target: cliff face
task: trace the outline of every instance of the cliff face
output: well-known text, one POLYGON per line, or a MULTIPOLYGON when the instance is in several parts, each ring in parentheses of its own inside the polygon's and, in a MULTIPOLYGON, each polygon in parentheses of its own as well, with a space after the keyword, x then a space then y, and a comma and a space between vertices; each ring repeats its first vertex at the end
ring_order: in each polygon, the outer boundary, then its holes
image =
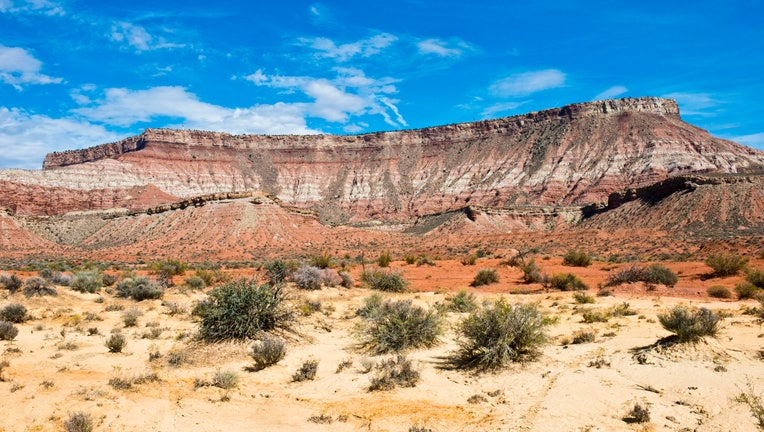
MULTIPOLYGON (((375 219, 411 221, 418 216, 448 211, 471 205, 506 207, 529 204, 580 204, 605 201, 613 191, 644 186, 678 174, 699 173, 734 173, 764 168, 764 153, 716 138, 680 119, 676 102, 657 98, 636 98, 586 103, 501 119, 413 130, 348 136, 281 136, 229 135, 223 133, 150 129, 138 137, 89 149, 48 155, 42 171, 0 171, 0 179, 8 182, 7 188, 22 187, 51 188, 87 191, 89 209, 114 205, 113 200, 97 197, 150 184, 172 197, 186 198, 199 195, 262 189, 288 205, 319 211, 322 221, 337 224, 375 219)), ((27 208, 27 214, 59 214, 79 208, 14 203, 25 198, 17 194, 0 205, 11 208, 27 208)))

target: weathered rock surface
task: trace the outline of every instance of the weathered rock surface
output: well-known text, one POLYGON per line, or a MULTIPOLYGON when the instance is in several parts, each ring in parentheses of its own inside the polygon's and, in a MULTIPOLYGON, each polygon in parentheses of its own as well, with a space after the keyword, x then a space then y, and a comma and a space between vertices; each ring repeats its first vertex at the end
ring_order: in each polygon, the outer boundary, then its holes
POLYGON ((140 200, 125 200, 126 191, 151 184, 169 196, 150 205, 158 205, 199 195, 262 189, 288 205, 319 211, 323 223, 338 224, 375 220, 412 222, 419 216, 456 210, 471 205, 508 209, 520 205, 561 205, 603 202, 614 191, 645 186, 675 175, 694 173, 737 173, 764 168, 764 153, 718 138, 682 121, 675 101, 656 98, 637 98, 585 103, 507 118, 421 129, 350 136, 234 136, 223 133, 150 129, 138 137, 89 149, 48 155, 42 171, 0 170, 5 189, 0 204, 20 214, 61 214, 71 211, 115 207, 139 208, 140 200), (32 194, 23 188, 38 189, 32 194), (86 198, 76 198, 82 190, 86 198))

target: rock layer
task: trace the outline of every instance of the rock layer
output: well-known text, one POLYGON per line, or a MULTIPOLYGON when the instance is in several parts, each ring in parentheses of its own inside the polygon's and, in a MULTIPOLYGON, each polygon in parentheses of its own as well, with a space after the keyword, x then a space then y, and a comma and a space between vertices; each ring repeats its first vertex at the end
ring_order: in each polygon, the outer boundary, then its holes
POLYGON ((764 153, 718 138, 682 121, 675 101, 657 98, 637 98, 584 103, 507 118, 413 130, 346 136, 319 135, 285 136, 228 135, 223 133, 150 129, 138 137, 89 149, 48 155, 42 171, 0 171, 0 181, 5 181, 6 189, 40 188, 37 194, 6 193, 0 203, 20 214, 62 214, 71 211, 126 206, 122 191, 152 185, 171 197, 186 198, 208 194, 255 190, 264 190, 287 205, 318 211, 322 222, 332 225, 374 220, 411 222, 422 215, 451 211, 473 205, 510 209, 520 205, 574 205, 605 201, 614 191, 645 186, 676 175, 692 173, 739 173, 764 168, 764 153), (58 190, 55 202, 42 190, 58 190), (87 200, 68 198, 86 190, 87 200))

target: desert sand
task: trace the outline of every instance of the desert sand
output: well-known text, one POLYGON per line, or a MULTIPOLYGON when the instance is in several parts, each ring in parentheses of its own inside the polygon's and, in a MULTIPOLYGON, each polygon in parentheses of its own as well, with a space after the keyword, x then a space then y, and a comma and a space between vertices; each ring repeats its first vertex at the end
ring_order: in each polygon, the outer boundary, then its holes
MULTIPOLYGON (((681 276, 676 287, 647 287, 640 283, 618 287, 608 296, 595 296, 595 304, 577 305, 571 292, 548 291, 536 284, 522 285, 518 269, 500 265, 499 259, 479 259, 474 267, 452 260, 435 261, 434 267, 393 263, 411 283, 411 293, 383 294, 389 298, 411 298, 416 304, 431 307, 464 287, 480 300, 504 297, 513 303, 536 303, 558 322, 549 328, 550 340, 536 360, 512 365, 496 372, 478 373, 447 368, 445 360, 457 347, 455 327, 467 313, 446 313, 447 328, 437 347, 406 352, 422 375, 416 387, 368 392, 372 372, 365 372, 366 365, 392 355, 374 356, 360 349, 354 331, 361 320, 355 312, 372 291, 359 285, 350 289, 335 287, 314 291, 289 290, 292 304, 320 300, 321 310, 298 318, 297 332, 287 339, 287 356, 276 365, 254 372, 247 352, 248 342, 205 344, 193 338, 199 327, 189 310, 206 294, 179 285, 168 290, 162 300, 136 301, 116 298, 105 289, 96 294, 83 294, 58 286, 58 296, 30 298, 0 290, 0 306, 18 302, 26 306, 32 319, 20 325, 15 341, 0 341, 0 361, 7 360, 0 383, 0 431, 59 431, 70 413, 81 411, 92 415, 96 430, 143 431, 208 431, 241 430, 276 431, 331 430, 407 431, 414 426, 431 431, 757 431, 750 409, 735 398, 751 386, 759 395, 764 391, 763 328, 757 316, 744 313, 759 302, 709 299, 705 294, 707 286, 724 285, 731 289, 742 276, 701 280, 708 269, 703 263, 664 263, 681 276), (709 308, 725 315, 720 334, 695 344, 664 346, 655 343, 670 334, 657 321, 658 314, 679 303, 709 308), (606 309, 625 302, 637 313, 591 324, 582 323, 581 309, 606 309), (238 374, 238 385, 231 389, 194 385, 221 370, 238 374), (478 289, 467 286, 480 268, 498 268, 502 282, 478 289), (292 382, 291 375, 308 359, 318 360, 318 373, 313 381, 292 382), (110 353, 104 344, 113 329, 120 329, 129 341, 123 353, 110 353), (633 424, 624 420, 636 403, 649 410, 650 422, 633 424), (124 327, 123 313, 134 308, 141 312, 135 327, 124 327), (595 332, 594 342, 573 344, 573 335, 580 330, 595 332), (116 378, 134 382, 130 389, 119 389, 109 383, 116 378), (351 366, 337 370, 343 361, 351 366)), ((596 262, 589 268, 563 267, 559 257, 537 257, 542 269, 551 274, 564 271, 580 275, 589 285, 593 297, 609 272, 627 264, 596 262)), ((750 267, 764 268, 762 259, 750 261, 750 267)), ((360 266, 350 268, 357 280, 360 266)), ((238 270, 239 274, 257 274, 252 270, 238 270)))

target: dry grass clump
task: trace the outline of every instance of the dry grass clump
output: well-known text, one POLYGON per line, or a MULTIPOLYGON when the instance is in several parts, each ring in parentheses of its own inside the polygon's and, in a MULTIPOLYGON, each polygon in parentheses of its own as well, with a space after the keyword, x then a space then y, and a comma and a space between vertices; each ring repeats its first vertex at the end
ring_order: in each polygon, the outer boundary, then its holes
POLYGON ((582 267, 587 267, 591 264, 592 260, 588 253, 582 250, 575 250, 571 249, 564 255, 563 260, 563 265, 569 266, 582 267))
POLYGON ((69 413, 68 418, 64 423, 64 429, 68 432, 92 432, 94 427, 93 421, 90 415, 86 413, 82 412, 76 412, 72 413, 69 413))
POLYGON ((646 423, 650 421, 650 413, 648 408, 636 403, 626 416, 622 419, 628 423, 646 423))
POLYGON ((46 280, 42 278, 33 276, 26 279, 24 283, 23 293, 26 297, 41 296, 56 296, 57 292, 54 288, 50 286, 50 283, 46 280))
POLYGON ((318 364, 319 364, 318 360, 313 359, 309 359, 303 363, 300 367, 292 376, 292 382, 300 382, 310 380, 314 380, 317 373, 318 364))
POLYGON ((364 271, 361 275, 361 281, 365 283, 369 288, 381 291, 392 292, 405 292, 408 286, 408 282, 403 277, 400 272, 394 271, 387 271, 375 269, 364 271))
POLYGON ((388 300, 377 307, 372 304, 367 312, 368 316, 364 320, 359 331, 362 340, 361 345, 366 348, 377 353, 397 352, 414 348, 430 347, 436 345, 442 332, 442 317, 435 309, 426 310, 419 306, 413 305, 410 299, 396 301, 388 300))
POLYGON ((680 305, 674 307, 665 313, 657 315, 663 328, 675 334, 677 341, 681 343, 690 342, 696 342, 707 336, 715 336, 718 332, 721 319, 718 314, 706 308, 702 308, 691 310, 684 306, 680 305))
POLYGON ((371 382, 368 391, 391 390, 397 387, 415 387, 420 379, 420 374, 413 366, 412 362, 403 355, 398 356, 378 363, 376 367, 377 371, 375 375, 371 378, 371 382))
POLYGON ((537 305, 529 304, 520 304, 512 305, 502 298, 492 304, 486 303, 478 310, 472 313, 459 324, 458 331, 460 337, 459 348, 452 356, 451 362, 458 368, 495 369, 510 363, 532 358, 539 354, 540 348, 547 340, 546 328, 550 323, 549 317, 543 314, 537 305))
POLYGON ((498 272, 494 269, 482 269, 478 271, 470 285, 474 287, 487 285, 494 284, 499 282, 499 276, 498 272))
POLYGON ((23 284, 23 280, 15 274, 6 275, 8 274, 4 274, 0 276, 0 285, 6 289, 12 294, 13 294, 21 288, 23 284))
POLYGON ((595 303, 595 297, 586 293, 582 291, 578 291, 573 294, 573 298, 576 303, 579 304, 591 304, 595 303))
POLYGON ((735 400, 739 403, 747 405, 755 419, 758 429, 764 431, 764 403, 759 395, 755 391, 752 384, 749 381, 746 391, 740 393, 735 400))
POLYGON ((251 347, 249 353, 255 364, 253 369, 257 371, 264 369, 269 366, 276 364, 286 356, 286 345, 282 339, 270 336, 265 336, 264 338, 254 343, 251 347))
POLYGON ((111 353, 121 353, 127 344, 127 338, 121 333, 112 333, 109 338, 106 338, 105 345, 111 353))
POLYGON ((259 285, 255 280, 241 280, 230 282, 209 292, 208 299, 195 308, 194 313, 202 318, 198 336, 204 341, 218 341, 236 339, 255 339, 260 336, 262 332, 279 329, 290 330, 294 319, 292 311, 285 307, 285 295, 281 286, 259 285))
POLYGON ((711 255, 705 260, 705 264, 712 268, 711 276, 716 277, 723 277, 736 275, 739 271, 743 269, 748 262, 747 258, 738 255, 730 254, 719 254, 717 255, 711 255))
POLYGON ((389 267, 392 261, 392 256, 390 252, 391 251, 383 251, 380 255, 377 260, 377 265, 380 267, 384 268, 389 267))

